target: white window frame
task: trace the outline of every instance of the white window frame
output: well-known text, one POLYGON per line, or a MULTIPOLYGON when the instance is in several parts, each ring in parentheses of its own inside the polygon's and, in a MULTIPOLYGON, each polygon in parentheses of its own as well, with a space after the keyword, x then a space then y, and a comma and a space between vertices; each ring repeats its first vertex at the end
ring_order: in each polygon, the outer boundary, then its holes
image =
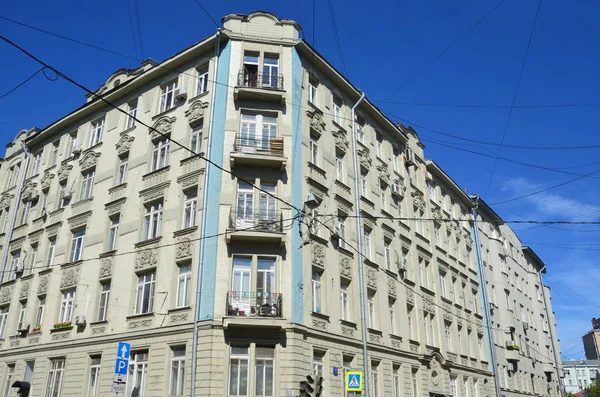
POLYGON ((34 176, 38 174, 39 172, 40 167, 42 158, 42 152, 41 150, 34 154, 34 160, 33 162, 31 175, 34 176))
POLYGON ((192 268, 190 263, 178 267, 178 277, 176 307, 179 308, 186 307, 190 304, 189 300, 191 285, 191 278, 192 268))
POLYGON ((276 389, 275 380, 275 373, 274 368, 275 361, 274 352, 274 348, 264 348, 257 347, 255 353, 255 364, 254 368, 255 376, 255 396, 259 397, 268 396, 270 397, 274 395, 276 389), (267 385, 270 384, 271 390, 267 390, 267 385), (258 351, 267 349, 270 351, 258 351), (262 384, 262 390, 258 387, 262 384), (269 377, 269 372, 270 374, 270 380, 269 377))
POLYGON ((341 120, 341 112, 343 104, 343 100, 337 94, 333 94, 332 101, 333 117, 333 121, 339 125, 341 125, 342 121, 341 120))
POLYGON ((23 329, 26 321, 27 303, 27 301, 21 301, 20 304, 19 316, 18 319, 17 330, 22 329, 23 329))
POLYGON ((90 136, 89 147, 92 147, 98 144, 102 141, 103 128, 104 128, 105 119, 103 116, 102 118, 95 120, 91 122, 91 131, 90 136))
POLYGON ((85 227, 78 230, 72 232, 72 237, 70 254, 69 258, 70 262, 74 262, 82 260, 82 256, 83 252, 85 236, 85 227))
POLYGON ((207 64, 197 68, 197 78, 196 91, 196 95, 200 95, 203 94, 208 91, 208 78, 209 68, 208 64, 207 64))
POLYGON ((119 232, 120 218, 120 214, 115 215, 109 218, 110 225, 109 223, 108 242, 107 251, 109 252, 117 249, 117 245, 119 232))
POLYGON ((130 358, 127 382, 127 390, 126 397, 132 397, 133 390, 139 385, 138 393, 135 397, 145 397, 146 392, 148 365, 148 355, 147 351, 142 352, 131 353, 132 360, 130 358))
POLYGON ((117 181, 116 185, 119 185, 125 183, 127 179, 128 164, 128 160, 129 160, 128 156, 124 156, 119 158, 119 164, 118 168, 117 181))
POLYGON ((162 138, 153 143, 153 147, 151 171, 155 171, 165 167, 169 165, 169 161, 170 141, 168 138, 162 138))
POLYGON ((100 284, 101 289, 100 292, 100 297, 98 309, 98 321, 105 321, 109 318, 107 317, 110 300, 111 284, 110 280, 100 284))
POLYGON ((92 197, 94 183, 95 173, 95 168, 85 171, 82 175, 82 187, 80 196, 80 200, 85 200, 92 197))
POLYGON ((345 321, 350 321, 350 293, 349 289, 350 285, 346 282, 340 282, 340 301, 341 315, 341 319, 345 321))
POLYGON ((440 271, 439 274, 439 281, 440 295, 445 298, 447 297, 446 286, 446 273, 442 271, 440 271))
POLYGON ((414 327, 413 308, 407 308, 407 323, 409 334, 409 339, 413 340, 417 339, 414 337, 416 336, 414 327))
POLYGON ((185 386, 185 360, 186 352, 185 347, 180 347, 178 348, 174 348, 171 353, 171 371, 169 393, 169 397, 183 397, 185 394, 184 388, 185 386))
POLYGON ((59 152, 59 143, 60 143, 59 139, 58 139, 51 143, 51 150, 49 162, 49 166, 53 166, 57 164, 59 152))
POLYGON ((363 247, 363 254, 367 260, 371 260, 371 230, 367 228, 363 227, 363 234, 364 238, 363 247))
POLYGON ((249 381, 250 377, 249 372, 249 365, 250 359, 249 352, 249 348, 245 346, 231 346, 229 360, 229 377, 227 386, 228 390, 228 396, 248 396, 249 388, 249 381), (234 381, 232 378, 234 373, 238 376, 234 381), (240 352, 234 353, 232 349, 238 349, 240 352), (246 378, 244 383, 241 379, 244 375, 246 378), (246 390, 242 389, 243 384, 245 384, 246 390), (236 386, 234 391, 231 386, 236 386), (241 352, 245 348, 245 353, 241 352), (236 372, 233 368, 237 368, 236 372))
POLYGON ((8 305, 4 307, 0 308, 0 340, 4 340, 6 336, 6 332, 8 321, 9 309, 8 305))
POLYGON ((143 240, 147 240, 161 236, 162 230, 163 204, 163 200, 150 204, 145 207, 144 225, 143 232, 143 240))
POLYGON ((386 239, 384 239, 384 258, 385 262, 386 270, 392 271, 392 267, 391 248, 391 241, 386 239))
POLYGON ((134 314, 147 314, 153 312, 153 308, 155 288, 155 281, 156 275, 155 271, 143 273, 138 275, 138 279, 136 293, 136 300, 134 314))
POLYGON ((189 228, 195 226, 196 215, 197 205, 197 191, 191 191, 186 193, 185 192, 185 197, 183 205, 182 225, 182 229, 189 228))
POLYGON ((56 236, 55 236, 48 238, 49 244, 46 260, 46 266, 47 268, 51 268, 53 266, 55 253, 56 245, 56 236))
POLYGON ((337 231, 339 237, 338 246, 340 248, 346 248, 346 232, 345 217, 341 216, 338 216, 337 231))
POLYGON ((309 149, 309 161, 313 164, 317 166, 321 165, 320 164, 319 153, 319 139, 313 135, 310 136, 309 149))
POLYGON ((90 367, 90 376, 88 386, 88 390, 87 397, 99 397, 99 383, 101 367, 100 358, 93 358, 90 367))
POLYGON ((397 330, 396 323, 396 317, 395 302, 389 302, 389 312, 390 330, 390 334, 395 335, 396 335, 397 330))
POLYGON ((377 329, 376 316, 376 309, 375 296, 376 296, 374 292, 370 291, 367 295, 367 299, 368 323, 368 328, 375 329, 377 329))
POLYGON ((128 111, 127 124, 126 129, 130 129, 134 127, 136 122, 138 105, 138 100, 136 97, 136 99, 129 102, 128 105, 128 111))
POLYGON ((336 179, 341 182, 345 184, 345 177, 344 160, 344 156, 337 154, 336 157, 336 179))
POLYGON ((48 375, 46 384, 45 397, 60 397, 62 386, 62 382, 65 366, 65 358, 60 358, 56 359, 50 359, 50 366, 48 371, 48 375))
POLYGON ((314 105, 317 106, 318 96, 318 87, 319 83, 317 78, 312 76, 309 76, 308 81, 308 101, 314 105))
POLYGON ((201 153, 202 140, 203 134, 203 119, 200 119, 199 123, 195 125, 191 128, 190 135, 190 150, 197 154, 201 153))
POLYGON ((72 288, 67 290, 62 291, 61 305, 58 322, 71 322, 72 320, 75 304, 76 288, 72 288))
POLYGON ((27 270, 27 274, 31 274, 35 268, 35 264, 37 260, 38 246, 37 244, 31 246, 31 251, 29 265, 27 270))
POLYGON ((36 328, 41 327, 43 322, 45 309, 45 304, 46 300, 45 296, 43 297, 39 297, 38 300, 38 304, 36 316, 36 323, 34 327, 32 328, 36 328))
POLYGON ((452 327, 451 323, 445 322, 444 323, 444 334, 446 343, 446 347, 447 351, 453 351, 452 340, 452 332, 451 327, 452 327))
POLYGON ((160 104, 160 112, 164 112, 174 107, 175 105, 175 91, 178 86, 178 79, 176 78, 167 83, 161 87, 160 104))
POLYGON ((322 274, 316 270, 312 270, 311 284, 312 286, 312 311, 316 313, 323 313, 322 288, 322 284, 321 280, 322 274))
POLYGON ((5 381, 5 385, 4 389, 3 394, 4 397, 10 397, 11 393, 10 394, 12 384, 12 380, 14 375, 15 368, 15 364, 9 364, 5 367, 7 368, 7 372, 5 381))

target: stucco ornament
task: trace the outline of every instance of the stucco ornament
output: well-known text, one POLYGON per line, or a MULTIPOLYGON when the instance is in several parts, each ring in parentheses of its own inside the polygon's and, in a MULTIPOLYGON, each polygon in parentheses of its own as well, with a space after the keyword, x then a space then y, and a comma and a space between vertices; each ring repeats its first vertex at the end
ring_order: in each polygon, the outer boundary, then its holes
POLYGON ((362 149, 358 151, 359 158, 361 166, 367 169, 371 168, 372 161, 368 149, 362 149))
POLYGON ((48 278, 49 277, 45 276, 41 278, 40 279, 38 287, 38 294, 44 294, 47 292, 48 282, 48 278))
POLYGON ((105 258, 103 259, 102 260, 100 270, 100 275, 99 273, 100 278, 106 278, 111 276, 112 272, 112 259, 110 258, 105 258))
POLYGON ((170 135, 172 131, 173 124, 176 120, 175 116, 171 118, 163 117, 156 121, 151 130, 151 137, 153 140, 162 137, 162 135, 170 135))
POLYGON ((78 280, 79 276, 79 267, 75 267, 77 268, 71 268, 63 272, 63 273, 61 281, 61 288, 65 288, 70 287, 77 285, 78 280))
POLYGON ((188 119, 188 123, 192 123, 204 117, 205 111, 209 104, 201 101, 196 101, 192 103, 188 110, 185 111, 185 115, 188 119))
POLYGON ((25 298, 28 296, 29 292, 30 286, 29 282, 25 281, 27 282, 22 283, 19 295, 19 298, 25 298))
POLYGON ((441 366, 440 364, 435 357, 431 360, 430 369, 431 367, 431 381, 434 386, 438 386, 440 384, 441 376, 441 366))
POLYGON ((1 200, 0 201, 0 209, 2 209, 6 208, 10 206, 14 199, 14 195, 10 194, 6 194, 4 195, 3 195, 1 200))
POLYGON ((336 147, 340 150, 344 152, 348 151, 349 143, 345 135, 342 131, 336 130, 335 129, 332 133, 333 137, 334 135, 335 143, 336 147))
POLYGON ((41 180, 41 189, 44 191, 48 190, 50 188, 51 184, 52 181, 55 176, 55 175, 49 172, 45 172, 41 180))
POLYGON ((310 109, 307 113, 307 114, 310 118, 310 128, 319 133, 322 133, 325 129, 325 123, 323 117, 319 112, 315 111, 310 111, 310 109))
POLYGON ((375 270, 371 269, 369 269, 367 273, 367 285, 372 288, 376 288, 377 287, 376 272, 375 270))
POLYGON ((57 172, 58 180, 61 181, 62 181, 68 178, 70 172, 73 167, 74 166, 65 163, 61 165, 57 172))
POLYGON ((86 153, 83 158, 79 162, 81 170, 85 170, 90 168, 96 166, 98 160, 101 154, 99 153, 94 152, 90 151, 91 152, 86 153))
POLYGON ((119 140, 115 146, 116 146, 117 154, 120 155, 127 153, 130 149, 132 144, 135 139, 135 137, 130 136, 126 134, 119 139, 119 140))
POLYGON ((177 245, 175 258, 180 259, 190 257, 192 256, 191 243, 191 239, 188 237, 181 237, 177 245))
POLYGON ((406 295, 406 299, 407 303, 414 305, 415 302, 414 293, 412 290, 407 290, 406 295))
POLYGON ((387 184, 389 184, 390 180, 390 174, 388 168, 388 166, 384 164, 380 164, 376 166, 379 173, 379 178, 387 184))
POLYGON ((6 303, 11 301, 12 294, 13 290, 13 287, 11 286, 9 287, 5 287, 1 289, 0 290, 0 303, 6 303))
POLYGON ((434 310, 434 304, 431 298, 427 297, 424 297, 423 302, 423 307, 425 311, 432 312, 433 314, 434 310))
POLYGON ((317 243, 313 243, 311 248, 312 254, 312 263, 315 265, 323 267, 324 266, 325 258, 325 250, 323 246, 323 245, 317 243))
POLYGON ((440 209, 436 207, 432 209, 432 217, 436 220, 440 221, 443 218, 442 213, 440 209))
POLYGON ((135 270, 142 269, 157 266, 158 260, 158 255, 156 249, 145 249, 139 252, 137 257, 135 261, 135 270))
POLYGON ((22 200, 26 200, 24 201, 31 200, 35 195, 35 190, 37 187, 37 183, 30 181, 29 180, 23 188, 22 193, 22 200))
POLYGON ((397 294, 397 287, 394 279, 390 278, 388 280, 388 292, 390 296, 394 296, 394 298, 397 294))
POLYGON ((422 194, 415 191, 414 190, 411 194, 413 198, 414 205, 418 208, 422 210, 425 210, 425 202, 423 198, 422 194))
POLYGON ((340 263, 340 274, 348 278, 351 278, 352 268, 351 270, 350 258, 346 257, 343 257, 340 263))

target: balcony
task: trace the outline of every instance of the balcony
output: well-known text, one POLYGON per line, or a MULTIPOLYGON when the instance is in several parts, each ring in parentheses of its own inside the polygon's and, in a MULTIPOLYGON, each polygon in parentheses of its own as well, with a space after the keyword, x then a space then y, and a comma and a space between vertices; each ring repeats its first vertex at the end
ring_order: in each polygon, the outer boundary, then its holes
POLYGON ((268 167, 283 170, 286 166, 287 158, 283 156, 284 150, 283 138, 264 138, 259 136, 249 137, 244 137, 240 134, 236 134, 233 150, 230 155, 230 162, 231 168, 238 165, 245 166, 253 166, 268 167))
POLYGON ((283 87, 283 74, 273 74, 251 73, 240 71, 238 75, 238 81, 234 91, 234 100, 260 100, 272 102, 277 102, 284 105, 286 93, 283 87))
POLYGON ((228 233, 226 235, 226 242, 229 243, 232 241, 276 243, 282 245, 285 243, 285 234, 283 231, 283 221, 282 212, 272 211, 247 211, 241 213, 232 208, 230 213, 228 233))
POLYGON ((242 327, 273 328, 278 329, 282 329, 284 324, 282 320, 282 298, 281 293, 275 293, 232 291, 228 291, 226 305, 226 315, 223 319, 223 328, 242 327))

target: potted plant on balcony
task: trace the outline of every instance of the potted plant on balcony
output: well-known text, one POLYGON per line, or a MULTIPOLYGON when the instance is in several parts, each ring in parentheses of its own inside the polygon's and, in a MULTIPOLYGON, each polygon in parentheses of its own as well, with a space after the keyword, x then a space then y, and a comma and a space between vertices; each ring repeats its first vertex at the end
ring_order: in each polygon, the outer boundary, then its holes
POLYGON ((32 329, 30 333, 37 333, 41 332, 41 326, 39 323, 37 326, 32 329))
POLYGON ((66 321, 68 322, 58 322, 54 324, 54 329, 57 329, 68 328, 72 326, 72 322, 70 321, 66 321))

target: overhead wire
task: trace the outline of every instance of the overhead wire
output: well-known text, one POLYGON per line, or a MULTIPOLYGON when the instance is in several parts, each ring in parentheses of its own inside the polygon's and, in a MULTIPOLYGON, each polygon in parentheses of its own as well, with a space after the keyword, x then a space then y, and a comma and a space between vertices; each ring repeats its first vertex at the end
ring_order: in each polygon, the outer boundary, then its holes
POLYGON ((338 53, 343 71, 345 76, 348 77, 348 75, 342 48, 340 39, 336 22, 334 8, 332 2, 332 0, 328 0, 328 4, 330 13, 331 22, 338 53))
POLYGON ((218 29, 220 26, 208 11, 200 2, 199 0, 194 0, 196 4, 200 7, 213 23, 218 29))
POLYGON ((8 91, 0 96, 0 100, 6 97, 24 85, 29 81, 34 78, 34 77, 45 69, 43 66, 23 81, 21 82, 13 88, 8 91))
POLYGON ((132 6, 131 1, 133 0, 126 0, 127 2, 129 18, 132 36, 133 43, 135 52, 136 53, 136 57, 140 57, 136 40, 134 25, 134 22, 132 12, 132 6))
MULTIPOLYGON (((374 99, 373 101, 379 103, 384 103, 404 105, 410 106, 431 107, 465 108, 486 109, 505 109, 512 107, 510 105, 492 105, 470 104, 460 104, 438 103, 409 102, 397 101, 391 101, 374 99)), ((533 104, 525 105, 516 105, 512 106, 514 109, 547 108, 559 108, 582 107, 595 107, 600 106, 600 103, 574 103, 570 104, 547 104, 531 105, 533 104)))

